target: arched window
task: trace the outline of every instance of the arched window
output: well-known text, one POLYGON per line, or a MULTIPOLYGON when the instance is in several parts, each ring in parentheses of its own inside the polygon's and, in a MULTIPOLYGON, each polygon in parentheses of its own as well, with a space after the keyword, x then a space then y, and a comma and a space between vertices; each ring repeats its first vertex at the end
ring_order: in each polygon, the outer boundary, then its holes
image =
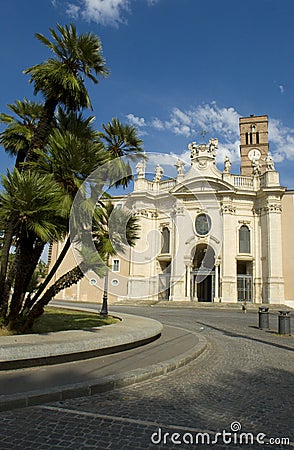
POLYGON ((170 253, 170 230, 166 227, 165 226, 162 230, 163 245, 162 246, 161 253, 170 253))
POLYGON ((249 228, 245 225, 242 225, 239 230, 239 252, 242 253, 250 253, 250 232, 249 228))

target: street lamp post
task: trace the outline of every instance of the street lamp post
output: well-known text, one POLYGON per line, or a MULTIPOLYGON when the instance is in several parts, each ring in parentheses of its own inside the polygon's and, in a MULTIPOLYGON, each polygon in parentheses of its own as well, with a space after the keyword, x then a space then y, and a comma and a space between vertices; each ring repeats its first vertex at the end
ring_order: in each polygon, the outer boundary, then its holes
POLYGON ((106 263, 106 271, 105 275, 104 284, 103 298, 102 305, 100 313, 101 316, 108 317, 108 289, 109 269, 109 254, 107 254, 106 263))
POLYGON ((107 268, 104 281, 104 285, 103 298, 102 307, 100 313, 101 316, 107 317, 108 315, 108 282, 109 270, 107 265, 107 268))

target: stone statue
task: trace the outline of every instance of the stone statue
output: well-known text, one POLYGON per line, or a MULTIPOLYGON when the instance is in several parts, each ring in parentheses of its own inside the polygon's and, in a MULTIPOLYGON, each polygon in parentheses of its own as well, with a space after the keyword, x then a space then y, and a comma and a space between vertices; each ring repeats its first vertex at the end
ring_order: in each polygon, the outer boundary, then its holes
POLYGON ((198 156, 199 152, 198 146, 197 145, 195 141, 193 142, 192 143, 188 145, 188 148, 191 152, 191 158, 196 157, 194 156, 198 156))
POLYGON ((155 176, 153 180, 153 181, 158 182, 161 180, 164 172, 161 166, 158 164, 155 170, 155 176))
POLYGON ((269 154, 265 157, 264 161, 266 162, 266 170, 269 171, 273 171, 275 170, 274 163, 272 158, 269 154))
POLYGON ((178 176, 184 175, 182 174, 184 173, 183 169, 185 165, 185 163, 179 159, 178 159, 174 165, 176 167, 178 176))
POLYGON ((143 161, 139 161, 136 166, 136 170, 138 175, 138 178, 143 178, 145 175, 145 162, 143 161))
POLYGON ((261 165, 258 160, 254 159, 252 161, 252 174, 255 176, 259 176, 261 173, 261 165))
POLYGON ((224 162, 224 173, 230 173, 231 169, 231 162, 228 156, 226 155, 224 162))
POLYGON ((215 151, 218 147, 218 139, 216 138, 210 138, 209 141, 209 148, 212 153, 216 152, 215 151))

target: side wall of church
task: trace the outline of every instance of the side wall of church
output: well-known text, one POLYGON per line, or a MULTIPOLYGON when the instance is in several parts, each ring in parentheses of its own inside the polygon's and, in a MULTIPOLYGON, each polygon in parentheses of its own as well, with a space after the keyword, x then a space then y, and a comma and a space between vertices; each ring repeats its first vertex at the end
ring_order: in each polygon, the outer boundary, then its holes
POLYGON ((294 307, 294 235, 293 231, 294 223, 294 191, 286 191, 283 198, 282 203, 282 253, 283 257, 282 261, 285 283, 285 302, 290 306, 294 307))

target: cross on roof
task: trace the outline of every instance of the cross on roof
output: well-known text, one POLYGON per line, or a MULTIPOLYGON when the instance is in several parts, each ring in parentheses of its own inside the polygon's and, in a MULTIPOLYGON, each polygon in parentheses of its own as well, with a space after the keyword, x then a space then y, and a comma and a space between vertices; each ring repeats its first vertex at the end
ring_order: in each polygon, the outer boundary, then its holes
POLYGON ((207 133, 207 131, 203 130, 202 130, 198 133, 202 136, 203 142, 204 144, 204 140, 207 133))

